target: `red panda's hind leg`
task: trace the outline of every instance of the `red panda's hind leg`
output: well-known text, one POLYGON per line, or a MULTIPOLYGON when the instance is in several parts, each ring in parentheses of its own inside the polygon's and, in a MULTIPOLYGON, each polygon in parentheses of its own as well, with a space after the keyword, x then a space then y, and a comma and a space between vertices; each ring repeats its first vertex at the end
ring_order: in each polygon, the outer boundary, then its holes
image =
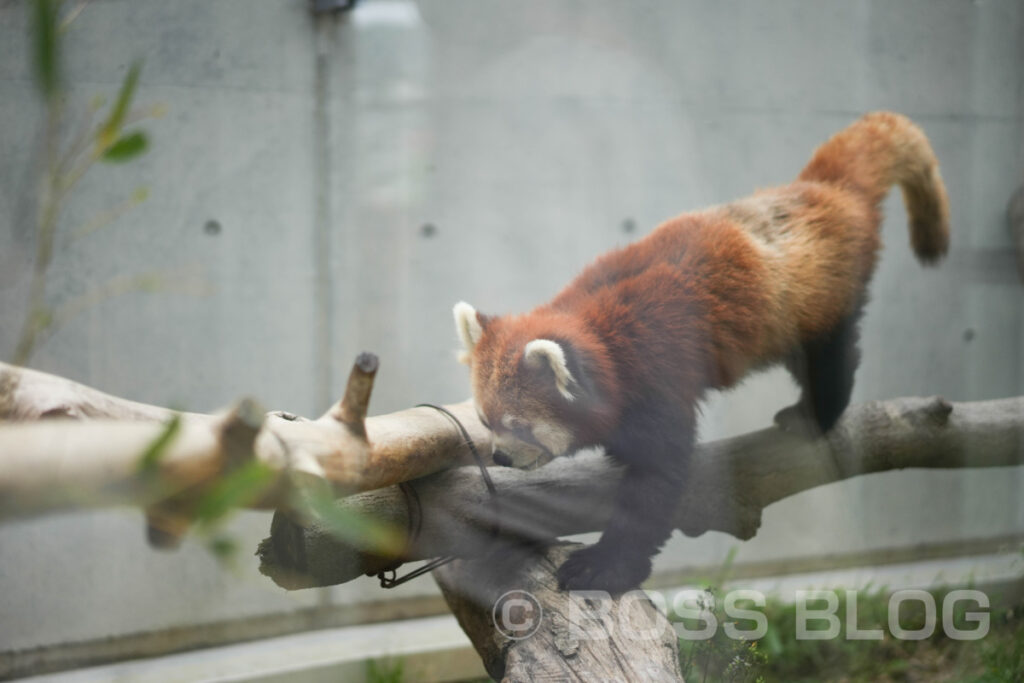
POLYGON ((804 344, 787 365, 803 392, 798 403, 779 411, 775 417, 775 422, 785 430, 812 436, 818 436, 831 430, 849 404, 854 384, 854 375, 860 359, 858 325, 863 306, 859 305, 854 311, 846 316, 827 334, 804 344))

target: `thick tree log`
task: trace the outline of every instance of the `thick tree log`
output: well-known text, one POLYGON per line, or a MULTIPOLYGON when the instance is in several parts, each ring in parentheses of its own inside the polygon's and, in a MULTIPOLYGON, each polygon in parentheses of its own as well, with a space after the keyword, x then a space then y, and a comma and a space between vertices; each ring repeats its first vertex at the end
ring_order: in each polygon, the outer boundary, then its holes
MULTIPOLYGON (((1024 399, 1020 398, 952 404, 940 398, 904 398, 851 406, 828 438, 809 438, 773 428, 701 445, 694 454, 691 474, 674 515, 678 528, 692 537, 713 529, 745 540, 754 536, 759 527, 763 508, 795 493, 859 475, 905 468, 1003 467, 1024 464, 1024 399)), ((271 536, 260 545, 261 571, 288 589, 337 584, 392 566, 396 561, 446 556, 475 557, 491 549, 496 536, 542 539, 602 529, 610 513, 619 472, 603 456, 579 456, 559 459, 535 471, 526 472, 503 468, 490 468, 499 496, 489 496, 476 468, 465 467, 442 472, 404 485, 363 493, 337 502, 344 509, 414 531, 402 557, 380 557, 339 541, 316 525, 303 528, 277 513, 271 536)))
MULTIPOLYGON (((253 507, 287 507, 295 473, 309 481, 330 482, 338 495, 386 486, 473 460, 461 434, 447 416, 431 408, 415 408, 367 419, 366 413, 377 365, 376 356, 364 353, 355 362, 344 397, 320 418, 312 420, 277 411, 264 414, 252 401, 244 401, 223 415, 180 413, 178 427, 170 434, 166 425, 176 414, 172 411, 115 397, 53 375, 0 363, 0 517, 34 514, 71 506, 121 504, 149 506, 151 520, 173 535, 179 535, 187 521, 187 506, 181 495, 195 496, 237 464, 253 458, 279 475, 253 507), (142 457, 163 436, 168 442, 150 467, 143 467, 142 457), (250 432, 240 440, 238 424, 245 424, 250 432)), ((470 401, 450 406, 483 452, 489 452, 489 432, 480 424, 470 401)))
POLYGON ((495 579, 494 568, 487 560, 460 560, 433 571, 447 604, 472 642, 492 679, 509 682, 560 681, 682 681, 678 653, 678 639, 670 623, 640 590, 617 597, 565 593, 558 589, 554 571, 580 544, 563 544, 550 546, 542 559, 530 564, 528 570, 511 581, 495 579))

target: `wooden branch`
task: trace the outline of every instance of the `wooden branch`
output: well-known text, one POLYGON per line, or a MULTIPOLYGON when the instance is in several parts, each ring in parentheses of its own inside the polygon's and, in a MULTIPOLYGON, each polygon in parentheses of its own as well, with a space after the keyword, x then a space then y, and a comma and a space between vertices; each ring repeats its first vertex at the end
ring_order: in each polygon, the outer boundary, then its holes
MULTIPOLYGON (((31 369, 0 363, 0 421, 31 421, 45 418, 62 417, 81 419, 90 418, 103 418, 146 421, 167 421, 174 414, 171 410, 115 397, 64 378, 31 369)), ((191 417, 199 414, 185 414, 191 417)))
MULTIPOLYGON (((356 360, 342 400, 315 421, 279 411, 265 413, 249 400, 220 415, 181 413, 179 428, 167 436, 167 425, 176 413, 162 408, 117 398, 60 377, 0 363, 0 518, 35 514, 80 505, 128 504, 148 507, 151 525, 161 528, 152 538, 177 537, 188 522, 188 503, 227 472, 250 458, 269 466, 277 476, 253 507, 287 507, 295 480, 331 483, 340 494, 386 486, 425 475, 451 465, 472 461, 468 447, 448 416, 430 408, 415 408, 367 419, 366 415, 378 360, 371 354, 363 354, 356 360), (153 467, 143 468, 142 455, 164 435, 170 438, 153 467), (79 420, 43 420, 55 417, 79 420)), ((481 451, 489 452, 489 432, 480 424, 470 400, 447 408, 458 416, 481 451)))
MULTIPOLYGON (((691 474, 675 514, 677 527, 692 537, 714 529, 746 540, 756 534, 765 506, 801 491, 864 474, 907 468, 1003 467, 1024 464, 1024 401, 1023 397, 984 402, 952 404, 940 398, 904 398, 851 406, 827 439, 811 439, 772 428, 699 446, 694 455, 691 474)), ((500 495, 491 499, 476 468, 466 467, 445 471, 404 485, 363 493, 337 502, 345 510, 416 531, 401 557, 372 555, 336 539, 316 524, 304 528, 277 512, 271 536, 260 544, 261 572, 288 589, 338 584, 394 565, 396 561, 446 556, 477 557, 493 546, 496 526, 501 535, 542 539, 602 529, 610 513, 619 472, 602 456, 561 458, 535 471, 526 472, 503 468, 489 469, 500 495)))
POLYGON ((549 547, 543 557, 529 565, 528 571, 511 581, 494 580, 494 567, 484 560, 459 560, 433 571, 448 605, 476 649, 492 679, 510 681, 682 681, 678 653, 678 639, 670 623, 642 593, 636 592, 615 598, 602 597, 599 605, 592 602, 596 597, 560 592, 553 572, 580 544, 562 544, 549 547))
POLYGON ((24 515, 77 505, 128 503, 147 505, 177 493, 197 483, 211 481, 224 473, 231 460, 225 457, 228 437, 241 423, 257 429, 262 416, 254 417, 252 403, 243 402, 223 416, 184 420, 175 428, 161 423, 116 421, 105 419, 82 422, 53 421, 9 424, 0 427, 0 516, 24 515), (143 454, 165 434, 170 438, 152 467, 147 467, 143 454))

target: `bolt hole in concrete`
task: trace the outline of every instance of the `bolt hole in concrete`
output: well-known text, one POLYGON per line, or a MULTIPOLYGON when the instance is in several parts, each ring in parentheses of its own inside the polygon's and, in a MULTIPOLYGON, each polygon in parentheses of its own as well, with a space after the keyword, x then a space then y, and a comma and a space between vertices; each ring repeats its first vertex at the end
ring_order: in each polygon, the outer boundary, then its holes
POLYGON ((420 231, 423 237, 428 238, 435 236, 437 232, 437 228, 434 224, 430 223, 426 223, 420 227, 420 231))
POLYGON ((621 228, 624 233, 633 233, 636 228, 636 224, 634 220, 630 218, 627 218, 622 221, 621 228))
POLYGON ((203 229, 204 233, 211 236, 215 236, 221 233, 222 227, 219 221, 211 219, 204 224, 203 229))

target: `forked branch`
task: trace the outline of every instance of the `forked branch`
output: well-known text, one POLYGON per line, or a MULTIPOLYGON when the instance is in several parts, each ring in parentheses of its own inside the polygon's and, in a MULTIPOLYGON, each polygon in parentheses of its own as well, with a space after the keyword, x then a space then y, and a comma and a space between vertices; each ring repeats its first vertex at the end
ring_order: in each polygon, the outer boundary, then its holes
MULTIPOLYGON (((381 416, 366 417, 378 359, 371 354, 362 354, 355 363, 342 399, 318 419, 307 419, 277 410, 265 414, 251 401, 243 401, 223 414, 180 413, 111 396, 57 376, 0 363, 0 518, 35 514, 72 506, 124 504, 150 508, 174 536, 178 531, 188 507, 179 496, 194 497, 232 468, 249 459, 264 464, 276 475, 261 496, 250 504, 258 508, 286 507, 295 478, 330 484, 338 495, 387 486, 470 460, 470 452, 448 417, 430 408, 415 408, 381 416), (176 418, 172 434, 168 426, 176 418)), ((485 449, 490 435, 479 422, 470 402, 447 406, 461 420, 478 446, 485 449)))

